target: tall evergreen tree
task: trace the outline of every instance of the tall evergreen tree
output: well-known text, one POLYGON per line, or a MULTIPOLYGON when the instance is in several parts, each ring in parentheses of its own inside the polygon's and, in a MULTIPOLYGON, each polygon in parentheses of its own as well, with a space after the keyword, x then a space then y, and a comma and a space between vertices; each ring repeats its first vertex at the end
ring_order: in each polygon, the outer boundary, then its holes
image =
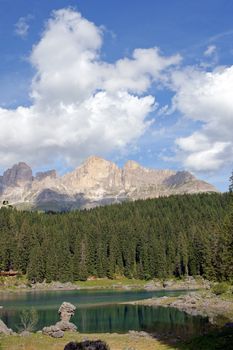
POLYGON ((229 192, 232 193, 233 193, 233 171, 232 173, 229 180, 230 181, 229 188, 229 192))
POLYGON ((32 282, 43 282, 43 281, 45 277, 45 266, 42 252, 39 243, 38 243, 31 249, 30 260, 30 261, 28 265, 27 272, 28 279, 32 282))

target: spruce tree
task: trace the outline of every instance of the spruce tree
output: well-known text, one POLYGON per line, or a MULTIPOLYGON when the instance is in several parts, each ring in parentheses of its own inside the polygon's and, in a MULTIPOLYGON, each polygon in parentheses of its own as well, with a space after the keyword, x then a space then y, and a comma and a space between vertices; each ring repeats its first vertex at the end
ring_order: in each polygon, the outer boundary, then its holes
POLYGON ((229 192, 232 193, 233 193, 233 171, 232 173, 229 180, 230 181, 229 188, 229 192))
POLYGON ((31 282, 41 282, 44 280, 45 276, 45 269, 43 257, 40 246, 38 243, 31 249, 30 260, 27 270, 27 274, 28 278, 31 282))

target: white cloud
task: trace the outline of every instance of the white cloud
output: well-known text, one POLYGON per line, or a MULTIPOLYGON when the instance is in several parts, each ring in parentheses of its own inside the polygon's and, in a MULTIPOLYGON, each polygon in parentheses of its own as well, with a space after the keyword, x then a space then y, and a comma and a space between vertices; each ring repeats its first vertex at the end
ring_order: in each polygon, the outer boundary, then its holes
POLYGON ((149 113, 158 107, 154 97, 146 94, 154 81, 160 81, 161 73, 171 66, 180 63, 180 56, 163 57, 157 48, 143 49, 135 49, 131 58, 124 58, 112 64, 103 61, 100 57, 100 52, 103 41, 102 29, 84 18, 76 11, 69 9, 63 9, 55 12, 47 24, 40 41, 33 47, 30 58, 30 62, 36 69, 37 73, 32 82, 31 95, 33 103, 30 107, 19 107, 15 110, 0 109, 0 154, 2 166, 21 160, 27 161, 34 165, 39 165, 58 160, 74 165, 90 154, 106 154, 116 150, 123 150, 143 134, 150 124, 147 119, 149 113))
POLYGON ((20 17, 16 24, 15 25, 15 34, 24 39, 27 37, 28 33, 30 27, 28 22, 31 20, 32 20, 33 16, 32 15, 28 15, 25 17, 20 17))
POLYGON ((216 53, 216 49, 217 49, 215 45, 209 45, 205 51, 204 52, 204 56, 210 57, 211 56, 216 53))
POLYGON ((195 171, 215 171, 232 162, 233 156, 233 66, 228 67, 220 67, 211 72, 206 72, 193 67, 186 68, 181 71, 175 71, 172 75, 172 88, 176 93, 173 99, 173 108, 180 111, 186 117, 196 121, 200 121, 201 125, 198 130, 189 136, 177 139, 176 143, 178 147, 178 158, 182 160, 185 167, 195 171))

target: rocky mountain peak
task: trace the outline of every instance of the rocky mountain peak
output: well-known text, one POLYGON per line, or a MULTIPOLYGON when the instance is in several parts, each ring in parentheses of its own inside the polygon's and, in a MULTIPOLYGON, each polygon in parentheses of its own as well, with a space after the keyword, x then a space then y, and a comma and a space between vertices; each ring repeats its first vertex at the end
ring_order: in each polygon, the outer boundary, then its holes
POLYGON ((77 170, 81 168, 85 168, 86 170, 93 171, 99 170, 103 169, 103 170, 110 167, 117 167, 115 164, 100 157, 96 156, 92 156, 88 158, 84 161, 79 168, 75 169, 77 170))
POLYGON ((65 184, 74 187, 82 192, 88 189, 98 188, 102 187, 103 191, 110 187, 111 188, 116 185, 118 188, 121 184, 121 170, 117 166, 117 165, 112 162, 96 156, 91 156, 85 161, 77 168, 71 173, 64 176, 65 184))
POLYGON ((179 171, 175 173, 177 174, 172 175, 165 180, 164 183, 169 186, 179 186, 179 185, 187 183, 195 180, 195 178, 190 172, 186 171, 179 171))
POLYGON ((55 170, 51 170, 37 173, 33 178, 31 169, 25 162, 20 162, 4 172, 3 176, 0 176, 0 202, 7 200, 13 205, 31 208, 39 208, 47 210, 68 210, 80 208, 90 208, 95 206, 121 202, 127 200, 131 200, 151 198, 176 194, 207 192, 216 192, 217 190, 211 185, 198 179, 190 173, 186 171, 179 171, 148 168, 144 167, 132 160, 128 161, 122 169, 112 162, 96 156, 91 156, 73 171, 61 177, 57 176, 55 170))
POLYGON ((48 177, 52 179, 58 178, 57 177, 56 170, 52 169, 54 170, 50 170, 43 172, 37 172, 35 178, 35 180, 41 181, 48 177))
POLYGON ((27 183, 32 181, 32 169, 27 164, 23 162, 19 162, 18 164, 13 165, 13 167, 5 171, 3 175, 2 182, 4 187, 9 186, 15 186, 20 185, 24 183, 27 183))
POLYGON ((140 165, 140 164, 133 160, 130 160, 126 162, 124 166, 124 170, 133 170, 137 169, 142 168, 140 165))

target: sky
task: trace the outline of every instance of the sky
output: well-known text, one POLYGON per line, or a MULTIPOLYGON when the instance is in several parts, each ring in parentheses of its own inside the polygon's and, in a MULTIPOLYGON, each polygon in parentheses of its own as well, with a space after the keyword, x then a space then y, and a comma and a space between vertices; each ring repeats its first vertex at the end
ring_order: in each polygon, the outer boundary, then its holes
POLYGON ((55 168, 61 174, 75 168, 89 156, 96 155, 115 162, 121 167, 130 158, 146 167, 187 170, 200 178, 213 184, 221 191, 228 190, 228 180, 233 168, 233 4, 230 0, 157 0, 82 0, 78 1, 52 0, 15 0, 13 6, 10 0, 0 0, 0 172, 20 161, 26 161, 35 171, 55 168))

